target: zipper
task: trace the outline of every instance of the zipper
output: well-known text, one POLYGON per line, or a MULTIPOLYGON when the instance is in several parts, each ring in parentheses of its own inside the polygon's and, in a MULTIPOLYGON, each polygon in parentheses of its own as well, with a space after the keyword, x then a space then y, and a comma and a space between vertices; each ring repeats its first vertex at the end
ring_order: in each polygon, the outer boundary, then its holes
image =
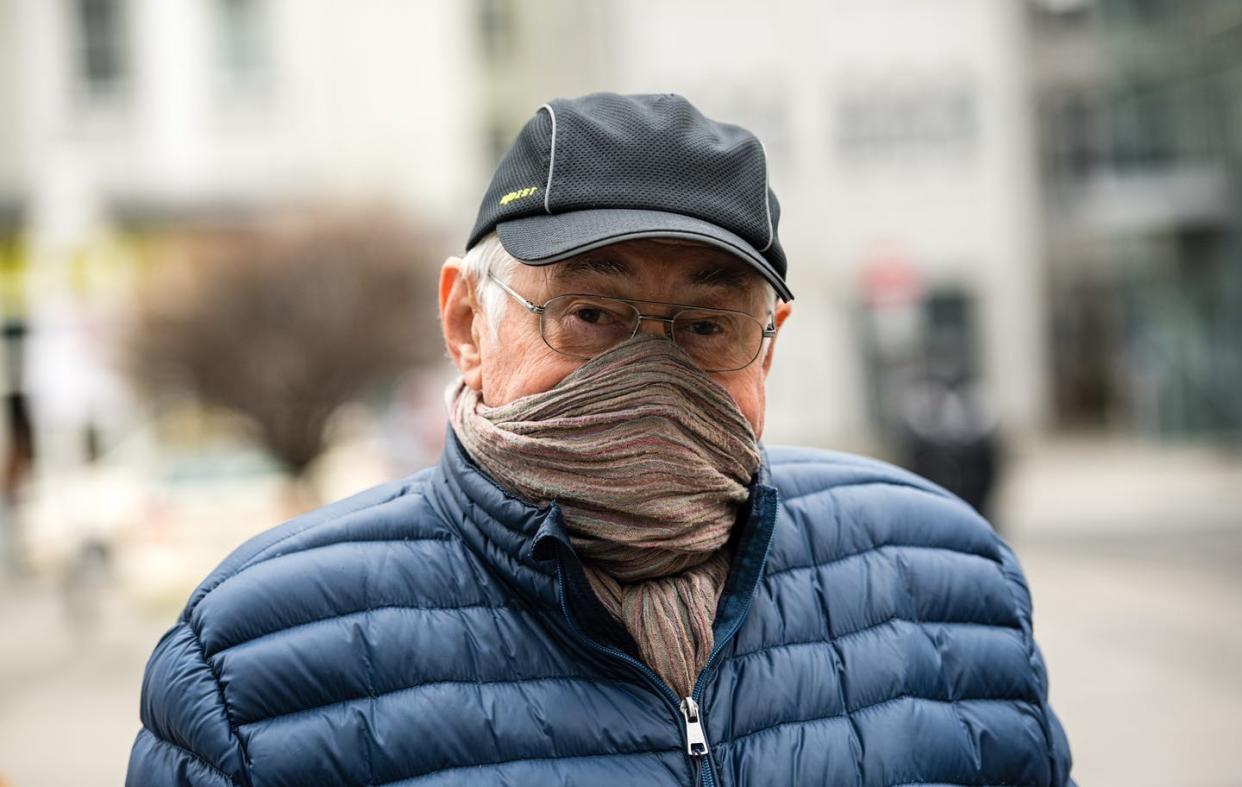
POLYGON ((699 716, 699 707, 696 701, 689 696, 681 700, 680 709, 685 720, 687 744, 687 753, 693 757, 708 754, 708 747, 699 716))
MULTIPOLYGON (((701 716, 697 711, 708 679, 716 667, 717 658, 748 617, 754 598, 753 588, 751 593, 747 596, 744 607, 728 631, 715 640, 713 648, 704 666, 697 679, 691 694, 686 703, 694 708, 697 726, 701 733, 701 716)), ((704 756, 701 780, 703 787, 715 787, 714 767, 711 756, 704 756)), ((762 549, 765 556, 769 550, 774 531, 769 527, 767 541, 762 549)), ((704 754, 707 754, 707 744, 704 738, 704 754)))
MULTIPOLYGON (((687 753, 700 767, 698 781, 702 787, 716 787, 714 768, 704 728, 700 705, 707 682, 715 670, 718 656, 735 635, 748 616, 754 597, 753 589, 746 599, 744 607, 727 632, 715 640, 712 650, 694 685, 691 696, 679 699, 669 685, 646 665, 623 651, 597 642, 580 629, 570 613, 565 592, 565 576, 563 558, 557 555, 558 595, 563 615, 579 638, 592 648, 622 661, 644 676, 682 718, 687 742, 687 753)), ((774 530, 769 527, 767 541, 762 550, 765 555, 770 546, 774 530)))
POLYGON ((686 697, 681 701, 680 709, 685 720, 687 745, 687 752, 693 758, 700 759, 700 778, 701 784, 710 787, 714 786, 714 778, 708 744, 702 725, 698 703, 691 697, 686 697))
POLYGON ((716 667, 716 658, 740 627, 740 623, 746 619, 751 602, 748 600, 742 614, 737 621, 723 637, 716 640, 712 651, 697 679, 691 695, 683 699, 680 708, 686 724, 687 750, 691 757, 700 758, 700 784, 704 787, 715 787, 714 763, 709 755, 709 750, 702 724, 703 720, 699 707, 708 679, 716 667))
POLYGON ((558 596, 563 615, 581 641, 591 648, 621 661, 640 673, 658 692, 672 709, 683 718, 687 740, 687 752, 693 761, 700 762, 701 784, 711 787, 715 784, 711 769, 708 745, 703 728, 697 700, 688 696, 680 700, 668 684, 646 665, 621 650, 598 642, 586 634, 580 629, 570 613, 566 596, 563 560, 557 556, 558 596))

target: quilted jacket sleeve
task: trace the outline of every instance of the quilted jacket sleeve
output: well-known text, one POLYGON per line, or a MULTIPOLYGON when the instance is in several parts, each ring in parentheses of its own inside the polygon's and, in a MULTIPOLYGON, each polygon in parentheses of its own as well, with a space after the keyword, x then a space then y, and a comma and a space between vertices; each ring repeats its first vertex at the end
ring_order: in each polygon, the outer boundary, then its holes
POLYGON ((1058 718, 1048 702, 1048 691, 1049 677, 1042 653, 1033 636, 1032 605, 1028 584, 1016 556, 1005 542, 999 540, 1004 571, 1012 587, 1023 618, 1023 626, 1030 650, 1030 663, 1040 687, 1040 702, 1043 713, 1044 732, 1049 744, 1049 758, 1055 786, 1060 787, 1078 787, 1071 776, 1072 758, 1067 736, 1058 718))
POLYGON ((1043 706, 1051 742, 1051 756, 1057 783, 1069 787, 1077 787, 1076 783, 1070 775, 1072 758, 1066 734, 1057 716, 1047 701, 1046 693, 1047 675, 1041 652, 1037 643, 1033 643, 1033 656, 1036 666, 1043 678, 1045 693, 1043 706))
POLYGON ((235 730, 231 727, 222 690, 209 664, 205 661, 203 647, 191 625, 184 616, 158 643, 148 663, 143 682, 140 714, 143 725, 135 741, 129 761, 126 785, 130 787, 237 787, 249 784, 243 749, 235 730))

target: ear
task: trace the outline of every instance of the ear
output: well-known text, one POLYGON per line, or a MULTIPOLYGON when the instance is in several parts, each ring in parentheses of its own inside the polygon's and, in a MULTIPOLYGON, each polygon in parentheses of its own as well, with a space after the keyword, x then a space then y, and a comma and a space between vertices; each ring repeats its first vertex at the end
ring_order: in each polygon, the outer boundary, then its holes
POLYGON ((448 354, 461 373, 467 385, 475 391, 480 391, 482 386, 481 348, 479 343, 480 329, 485 319, 470 282, 464 272, 462 259, 450 256, 442 266, 439 284, 439 307, 441 324, 448 354))
POLYGON ((776 334, 769 341, 768 346, 762 361, 762 371, 765 378, 769 371, 773 357, 776 340, 783 324, 791 312, 792 308, 790 304, 782 300, 776 306, 774 312, 774 325, 776 329, 776 334))

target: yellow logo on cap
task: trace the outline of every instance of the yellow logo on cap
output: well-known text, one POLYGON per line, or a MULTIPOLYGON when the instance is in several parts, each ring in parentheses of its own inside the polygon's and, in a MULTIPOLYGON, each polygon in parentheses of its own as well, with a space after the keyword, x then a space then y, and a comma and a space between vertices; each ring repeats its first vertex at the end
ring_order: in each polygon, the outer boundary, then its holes
POLYGON ((512 201, 530 196, 536 193, 538 189, 537 185, 510 192, 499 199, 499 205, 505 205, 512 201))

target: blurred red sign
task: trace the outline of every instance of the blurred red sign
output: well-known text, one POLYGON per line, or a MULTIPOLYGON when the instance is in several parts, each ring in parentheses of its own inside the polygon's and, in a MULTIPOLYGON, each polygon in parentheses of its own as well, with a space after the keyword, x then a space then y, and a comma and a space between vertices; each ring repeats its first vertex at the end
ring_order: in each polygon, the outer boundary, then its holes
POLYGON ((923 293, 922 277, 918 268, 911 260, 909 255, 900 249, 889 246, 873 251, 862 264, 860 272, 861 287, 864 299, 872 306, 881 307, 905 306, 919 301, 923 293))

